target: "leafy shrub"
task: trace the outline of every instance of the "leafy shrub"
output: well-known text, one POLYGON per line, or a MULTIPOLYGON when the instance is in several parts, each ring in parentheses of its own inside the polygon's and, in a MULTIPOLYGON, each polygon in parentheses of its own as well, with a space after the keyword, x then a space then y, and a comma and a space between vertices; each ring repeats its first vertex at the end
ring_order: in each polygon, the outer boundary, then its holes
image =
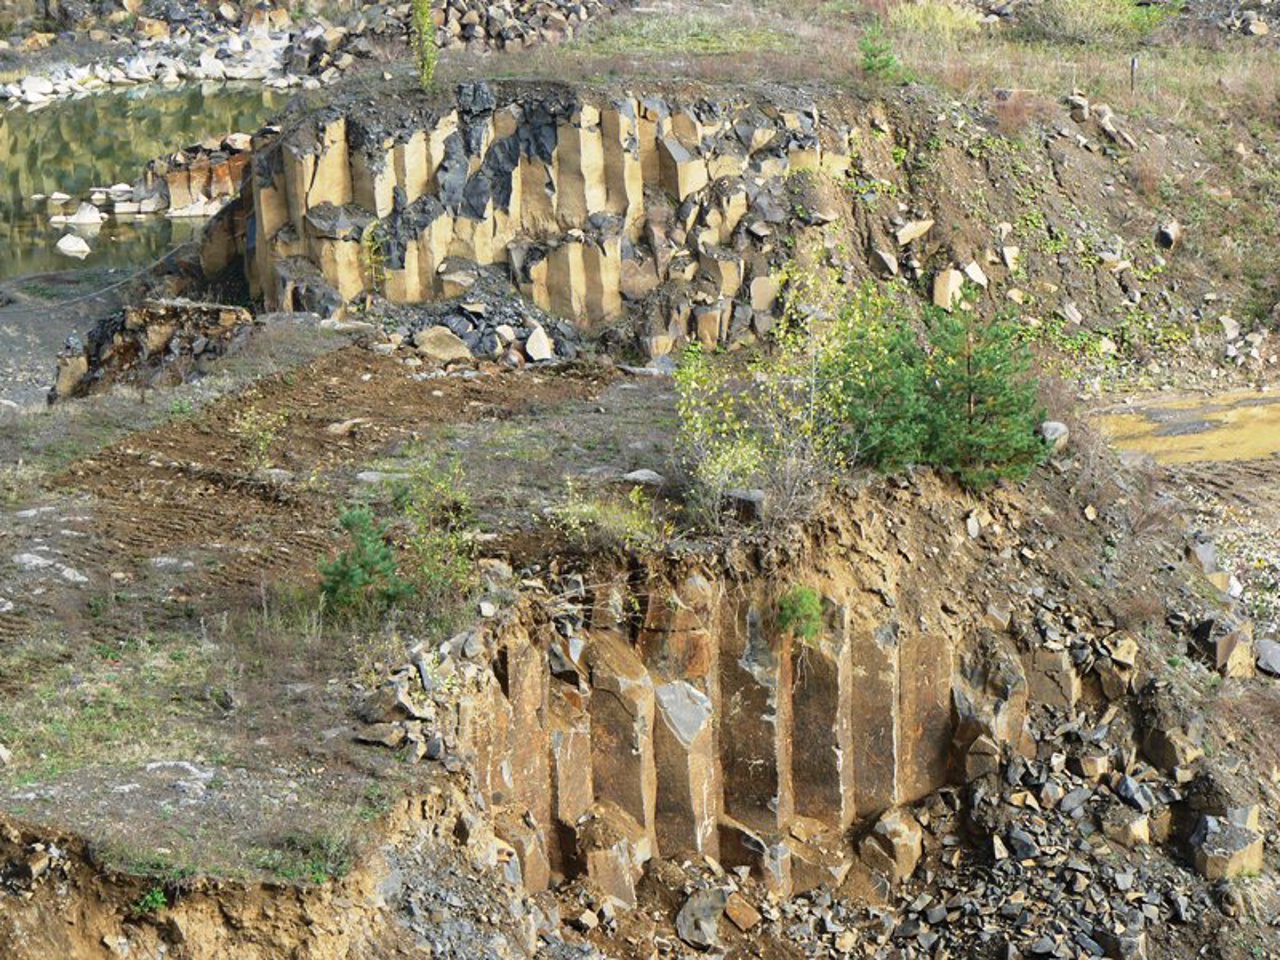
POLYGON ((784 631, 790 631, 797 639, 812 641, 820 634, 822 626, 822 601, 817 591, 809 587, 794 587, 780 597, 778 611, 778 626, 784 631))
POLYGON ((704 521, 713 516, 728 489, 761 486, 781 521, 802 516, 817 503, 828 480, 860 464, 891 473, 913 464, 936 466, 956 474, 965 485, 979 490, 1002 478, 1023 479, 1044 453, 1034 430, 1039 416, 1029 372, 1031 356, 1010 320, 982 318, 969 309, 924 314, 925 343, 916 332, 920 319, 870 283, 853 292, 843 291, 827 271, 790 268, 787 272, 788 308, 774 349, 751 364, 745 377, 726 364, 714 364, 697 345, 688 348, 676 373, 681 450, 692 482, 691 501, 704 521))
POLYGON ((434 84, 434 77, 438 59, 438 51, 435 25, 432 14, 432 0, 411 0, 411 26, 412 44, 418 71, 419 82, 424 90, 430 91, 434 84))
POLYGON ((400 576, 394 550, 387 541, 385 524, 377 523, 369 507, 354 507, 342 514, 339 522, 351 540, 351 546, 330 563, 321 565, 323 598, 330 609, 339 610, 365 606, 380 610, 391 606, 409 597, 413 591, 412 586, 400 576))
POLYGON ((129 909, 130 915, 137 918, 152 917, 168 907, 168 900, 163 887, 153 887, 130 904, 129 909))

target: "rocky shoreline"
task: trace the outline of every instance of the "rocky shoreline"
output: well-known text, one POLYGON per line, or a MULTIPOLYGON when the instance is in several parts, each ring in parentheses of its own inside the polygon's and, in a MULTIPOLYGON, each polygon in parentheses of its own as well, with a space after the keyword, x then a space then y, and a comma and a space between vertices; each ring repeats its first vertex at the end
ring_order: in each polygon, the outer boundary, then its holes
MULTIPOLYGON (((243 9, 225 1, 212 13, 198 4, 127 4, 98 20, 76 21, 78 29, 57 33, 34 30, 16 43, 0 40, 0 67, 7 58, 24 67, 21 78, 0 85, 0 100, 11 108, 35 108, 69 97, 151 83, 171 85, 187 82, 252 81, 277 89, 318 89, 354 69, 387 61, 388 53, 403 49, 409 34, 410 4, 374 4, 355 9, 335 22, 320 16, 293 21, 287 9, 263 4, 243 9), (76 56, 85 50, 120 50, 114 58, 76 56), (48 66, 31 66, 32 55, 43 55, 48 66)), ((474 0, 449 0, 433 9, 439 49, 478 52, 511 50, 572 39, 585 23, 623 7, 625 0, 507 0, 487 5, 474 0)))

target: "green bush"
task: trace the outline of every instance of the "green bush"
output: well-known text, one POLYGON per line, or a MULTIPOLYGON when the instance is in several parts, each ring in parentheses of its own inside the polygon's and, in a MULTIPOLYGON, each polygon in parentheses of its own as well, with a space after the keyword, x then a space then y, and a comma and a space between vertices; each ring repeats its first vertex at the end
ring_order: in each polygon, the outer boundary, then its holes
POLYGON ((351 546, 330 563, 321 565, 322 582, 321 591, 328 607, 334 611, 364 606, 376 609, 385 609, 408 598, 413 592, 412 586, 400 576, 394 550, 387 541, 385 525, 378 523, 369 507, 354 507, 341 515, 339 522, 351 540, 351 546))
POLYGON ((826 481, 860 465, 892 473, 913 464, 935 466, 956 475, 968 487, 980 490, 1003 478, 1023 479, 1045 453, 1035 431, 1038 420, 1029 348, 1017 339, 1015 324, 1002 318, 984 319, 964 304, 954 314, 932 309, 920 317, 871 284, 849 293, 827 271, 787 270, 788 309, 773 349, 750 365, 745 374, 725 363, 716 364, 696 345, 687 349, 676 374, 681 449, 692 482, 692 504, 716 507, 734 487, 761 487, 767 492, 772 511, 780 504, 783 521, 805 513, 817 502, 826 481))
POLYGON ((819 636, 822 626, 822 606, 821 597, 815 589, 808 587, 794 587, 779 598, 778 625, 781 630, 791 632, 796 639, 811 641, 819 636))
POLYGON ((168 907, 168 900, 164 889, 160 887, 153 887, 136 899, 129 907, 129 914, 136 918, 144 918, 154 916, 168 907))

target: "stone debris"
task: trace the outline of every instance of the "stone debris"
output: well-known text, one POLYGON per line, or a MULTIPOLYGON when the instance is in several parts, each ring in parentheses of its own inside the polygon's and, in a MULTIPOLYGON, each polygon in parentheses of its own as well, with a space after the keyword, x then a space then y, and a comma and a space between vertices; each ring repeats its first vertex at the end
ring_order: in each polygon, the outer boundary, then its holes
POLYGON ((245 308, 183 300, 150 300, 113 315, 98 323, 89 333, 86 342, 75 336, 69 337, 57 363, 55 383, 49 394, 49 402, 84 395, 122 381, 149 384, 179 366, 204 364, 232 350, 253 326, 255 320, 245 308))

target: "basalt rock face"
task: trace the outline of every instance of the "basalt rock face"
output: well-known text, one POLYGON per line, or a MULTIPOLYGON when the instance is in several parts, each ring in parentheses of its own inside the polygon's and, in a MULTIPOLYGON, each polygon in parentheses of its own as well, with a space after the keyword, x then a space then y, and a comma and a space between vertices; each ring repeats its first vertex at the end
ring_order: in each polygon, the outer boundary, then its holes
POLYGON ((771 276, 782 253, 776 235, 791 221, 825 223, 822 209, 795 213, 786 198, 787 174, 822 169, 840 176, 849 166, 849 129, 824 121, 813 102, 681 101, 674 97, 613 97, 594 102, 558 87, 498 87, 470 82, 459 86, 451 108, 394 120, 351 112, 307 121, 282 135, 258 138, 251 186, 240 205, 224 213, 205 239, 206 272, 215 272, 243 258, 253 284, 271 309, 314 308, 316 304, 349 301, 374 286, 392 302, 414 303, 457 294, 447 279, 459 263, 498 267, 536 305, 591 329, 618 318, 630 307, 641 319, 640 339, 652 355, 662 355, 689 338, 713 345, 768 330, 778 289, 771 276))
MULTIPOLYGON (((979 738, 997 758, 1021 748, 1028 684, 1012 638, 984 626, 982 614, 924 573, 936 560, 893 548, 905 536, 883 512, 835 519, 810 546, 787 558, 758 555, 666 561, 645 569, 522 584, 521 600, 497 619, 417 658, 365 704, 366 738, 409 750, 413 759, 463 758, 495 812, 499 835, 516 851, 526 886, 541 890, 553 876, 585 877, 607 894, 633 906, 645 862, 700 854, 749 871, 781 895, 843 884, 853 871, 883 886, 909 876, 920 856, 919 827, 904 809, 962 774, 965 754, 979 738), (821 627, 804 640, 778 624, 779 599, 787 582, 804 582, 822 597, 821 627), (455 685, 444 677, 474 678, 453 712, 430 705, 432 692, 455 685), (871 830, 859 848, 850 836, 871 830)), ((958 558, 958 581, 973 575, 975 566, 958 558)))

